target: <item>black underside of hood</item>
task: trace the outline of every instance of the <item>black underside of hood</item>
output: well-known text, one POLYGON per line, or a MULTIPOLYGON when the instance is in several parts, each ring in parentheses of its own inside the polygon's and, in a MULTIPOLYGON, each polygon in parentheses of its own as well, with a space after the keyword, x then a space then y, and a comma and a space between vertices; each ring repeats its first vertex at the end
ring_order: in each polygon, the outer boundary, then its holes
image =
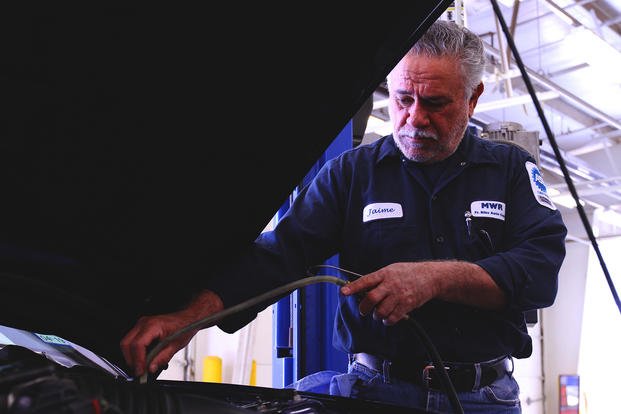
POLYGON ((235 261, 235 255, 254 240, 316 160, 378 86, 398 60, 450 3, 449 1, 406 2, 400 9, 386 10, 357 3, 354 9, 339 10, 314 4, 296 3, 277 7, 267 4, 202 6, 109 4, 68 9, 45 2, 43 6, 0 12, 2 38, 0 175, 2 194, 0 213, 0 324, 62 336, 120 363, 119 340, 139 314, 168 311, 180 305, 192 291, 208 285, 211 272, 235 261))

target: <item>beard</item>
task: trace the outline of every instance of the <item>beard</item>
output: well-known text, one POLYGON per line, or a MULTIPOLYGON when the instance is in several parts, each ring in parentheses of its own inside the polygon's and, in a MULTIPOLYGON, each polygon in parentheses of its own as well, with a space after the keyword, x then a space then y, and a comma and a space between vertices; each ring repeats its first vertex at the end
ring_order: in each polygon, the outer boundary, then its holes
POLYGON ((419 129, 407 124, 403 125, 395 135, 393 134, 394 140, 401 153, 409 160, 421 163, 431 163, 440 161, 445 159, 454 153, 462 139, 468 124, 469 118, 466 112, 457 118, 444 137, 441 137, 437 131, 431 128, 425 129, 419 129))

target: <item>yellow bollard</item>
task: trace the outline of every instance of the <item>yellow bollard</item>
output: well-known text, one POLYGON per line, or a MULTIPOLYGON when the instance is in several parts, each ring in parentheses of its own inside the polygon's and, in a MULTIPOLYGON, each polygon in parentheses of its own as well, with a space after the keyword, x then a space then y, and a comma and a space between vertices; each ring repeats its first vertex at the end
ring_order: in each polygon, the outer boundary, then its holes
POLYGON ((252 361, 250 378, 249 385, 254 386, 256 385, 256 375, 257 365, 256 360, 253 359, 252 361))
POLYGON ((222 359, 217 356, 208 356, 203 359, 203 382, 209 382, 222 383, 222 359))

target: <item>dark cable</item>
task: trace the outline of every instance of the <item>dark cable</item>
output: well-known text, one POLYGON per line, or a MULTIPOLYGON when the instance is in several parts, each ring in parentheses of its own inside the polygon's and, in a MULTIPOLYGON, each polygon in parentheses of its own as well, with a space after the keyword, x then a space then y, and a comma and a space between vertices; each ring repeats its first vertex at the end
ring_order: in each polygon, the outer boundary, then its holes
MULTIPOLYGON (((433 343, 419 323, 409 314, 402 319, 413 328, 419 339, 427 350, 434 365, 434 369, 439 369, 441 381, 453 407, 457 413, 462 414, 464 411, 458 398, 457 393, 447 373, 441 357, 438 352, 433 343)), ((332 268, 347 274, 350 281, 363 277, 363 275, 337 266, 331 265, 324 264, 314 266, 310 269, 319 268, 332 268)))
POLYGON ((581 204, 576 190, 554 136, 549 126, 527 72, 522 61, 496 0, 491 0, 494 11, 498 18, 504 33, 521 73, 522 77, 532 99, 554 152, 558 163, 562 171, 569 190, 575 201, 578 212, 592 245, 596 253, 614 299, 620 313, 621 311, 621 303, 613 282, 602 255, 591 227, 585 212, 581 204))
POLYGON ((458 396, 441 358, 437 350, 424 330, 416 320, 408 314, 404 319, 404 320, 413 327, 415 332, 429 353, 434 364, 434 369, 439 371, 442 384, 456 413, 460 414, 464 413, 463 408, 458 398, 458 396))

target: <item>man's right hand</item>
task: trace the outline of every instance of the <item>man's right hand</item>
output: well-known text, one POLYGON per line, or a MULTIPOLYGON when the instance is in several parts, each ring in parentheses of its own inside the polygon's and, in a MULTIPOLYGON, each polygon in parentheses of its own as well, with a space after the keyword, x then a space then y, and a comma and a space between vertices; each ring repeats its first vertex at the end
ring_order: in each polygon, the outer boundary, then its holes
MULTIPOLYGON (((185 309, 169 314, 141 317, 133 328, 122 339, 120 345, 124 358, 128 365, 133 368, 135 377, 142 376, 146 371, 146 366, 147 347, 155 341, 159 341, 164 339, 190 324, 222 310, 223 304, 219 296, 212 292, 205 290, 198 295, 185 309)), ((158 354, 154 356, 149 365, 148 372, 155 373, 161 367, 165 366, 175 353, 187 345, 197 331, 192 331, 177 338, 162 348, 158 354)))

